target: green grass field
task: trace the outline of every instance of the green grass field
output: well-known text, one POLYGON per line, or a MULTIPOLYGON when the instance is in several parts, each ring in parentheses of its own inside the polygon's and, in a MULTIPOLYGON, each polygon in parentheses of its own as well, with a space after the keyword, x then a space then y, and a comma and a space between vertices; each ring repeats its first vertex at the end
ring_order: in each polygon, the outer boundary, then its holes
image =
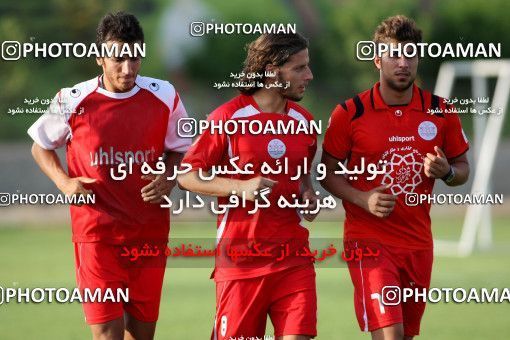
MULTIPOLYGON (((0 285, 4 287, 75 287, 74 274, 73 251, 69 229, 63 226, 33 227, 11 225, 0 227, 0 285)), ((214 283, 209 278, 210 268, 167 268, 156 339, 207 339, 210 335, 214 317, 214 283)), ((428 305, 422 324, 422 334, 419 339, 510 339, 510 304, 468 304, 440 303, 428 305)), ((0 305, 0 339, 90 339, 90 333, 84 321, 81 307, 78 303, 68 304, 11 304, 0 305)), ((495 219, 494 234, 495 246, 488 252, 478 252, 467 258, 435 258, 432 287, 510 287, 510 219, 495 219)), ((369 336, 360 332, 355 319, 352 300, 352 286, 346 268, 317 268, 318 298, 318 339, 368 339, 369 336)), ((175 237, 215 237, 214 223, 173 223, 171 235, 175 237)), ((461 223, 459 219, 445 219, 434 219, 434 232, 441 238, 457 239, 461 223)), ((311 237, 338 237, 341 232, 340 223, 318 222, 310 226, 311 237)), ((272 327, 268 322, 267 334, 272 334, 272 327)))

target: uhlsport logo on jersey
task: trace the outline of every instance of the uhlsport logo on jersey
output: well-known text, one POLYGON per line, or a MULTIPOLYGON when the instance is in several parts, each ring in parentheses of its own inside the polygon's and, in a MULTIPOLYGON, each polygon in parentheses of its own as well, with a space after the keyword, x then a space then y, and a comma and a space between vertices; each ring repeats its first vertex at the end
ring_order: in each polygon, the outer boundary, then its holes
POLYGON ((281 158, 285 153, 286 151, 286 146, 282 140, 278 139, 273 139, 268 143, 267 150, 270 156, 275 159, 281 158))
POLYGON ((151 162, 156 160, 155 150, 154 147, 147 150, 119 151, 115 151, 113 147, 107 148, 99 147, 99 149, 94 151, 90 152, 90 166, 117 165, 122 163, 127 164, 131 158, 133 164, 141 164, 145 162, 151 162))

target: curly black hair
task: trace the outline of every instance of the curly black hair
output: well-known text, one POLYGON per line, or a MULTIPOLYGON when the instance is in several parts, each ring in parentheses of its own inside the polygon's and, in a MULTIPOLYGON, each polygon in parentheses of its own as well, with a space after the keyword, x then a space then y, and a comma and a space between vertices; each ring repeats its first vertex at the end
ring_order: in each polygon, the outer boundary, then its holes
POLYGON ((102 18, 96 30, 96 43, 100 45, 109 41, 118 41, 126 43, 144 42, 144 33, 137 18, 134 15, 121 11, 114 13, 109 13, 102 18))

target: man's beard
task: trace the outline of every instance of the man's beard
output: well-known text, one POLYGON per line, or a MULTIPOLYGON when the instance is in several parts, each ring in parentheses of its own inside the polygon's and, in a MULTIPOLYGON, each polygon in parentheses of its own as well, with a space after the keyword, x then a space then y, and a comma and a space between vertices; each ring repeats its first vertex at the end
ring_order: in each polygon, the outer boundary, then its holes
POLYGON ((396 91, 401 92, 405 91, 410 88, 413 84, 415 80, 415 78, 411 78, 408 82, 402 85, 390 79, 387 80, 387 83, 390 88, 396 91))
MULTIPOLYGON (((299 94, 292 93, 291 88, 292 90, 292 85, 293 84, 289 83, 290 85, 287 89, 281 88, 279 88, 279 93, 285 98, 296 102, 300 101, 303 97, 303 95, 300 96, 299 94)), ((283 85, 284 86, 288 83, 284 80, 280 74, 278 74, 277 77, 277 81, 283 85)))

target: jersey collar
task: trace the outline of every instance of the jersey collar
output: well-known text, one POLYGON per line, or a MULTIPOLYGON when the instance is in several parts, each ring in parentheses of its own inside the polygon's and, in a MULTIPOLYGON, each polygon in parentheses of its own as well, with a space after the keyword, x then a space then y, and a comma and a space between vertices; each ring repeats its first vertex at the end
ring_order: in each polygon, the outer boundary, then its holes
POLYGON ((135 80, 135 86, 130 90, 126 92, 118 92, 120 93, 107 91, 107 90, 100 86, 101 82, 101 77, 103 76, 98 76, 98 85, 99 85, 96 91, 108 97, 116 99, 123 99, 131 97, 135 95, 140 89, 140 88, 137 84, 139 80, 138 74, 135 80))
MULTIPOLYGON (((261 113, 263 112, 258 105, 254 99, 252 95, 249 95, 241 94, 242 98, 243 96, 243 101, 246 101, 246 103, 253 106, 257 111, 261 113)), ((291 108, 290 104, 290 100, 287 99, 286 101, 285 108, 285 113, 288 114, 291 108)))
MULTIPOLYGON (((374 86, 370 91, 370 99, 372 106, 373 110, 384 110, 391 109, 393 108, 386 104, 382 98, 379 90, 380 86, 380 82, 377 82, 374 86)), ((413 110, 424 111, 424 100, 422 90, 417 86, 413 83, 413 93, 412 98, 410 103, 406 105, 401 105, 413 110)))

